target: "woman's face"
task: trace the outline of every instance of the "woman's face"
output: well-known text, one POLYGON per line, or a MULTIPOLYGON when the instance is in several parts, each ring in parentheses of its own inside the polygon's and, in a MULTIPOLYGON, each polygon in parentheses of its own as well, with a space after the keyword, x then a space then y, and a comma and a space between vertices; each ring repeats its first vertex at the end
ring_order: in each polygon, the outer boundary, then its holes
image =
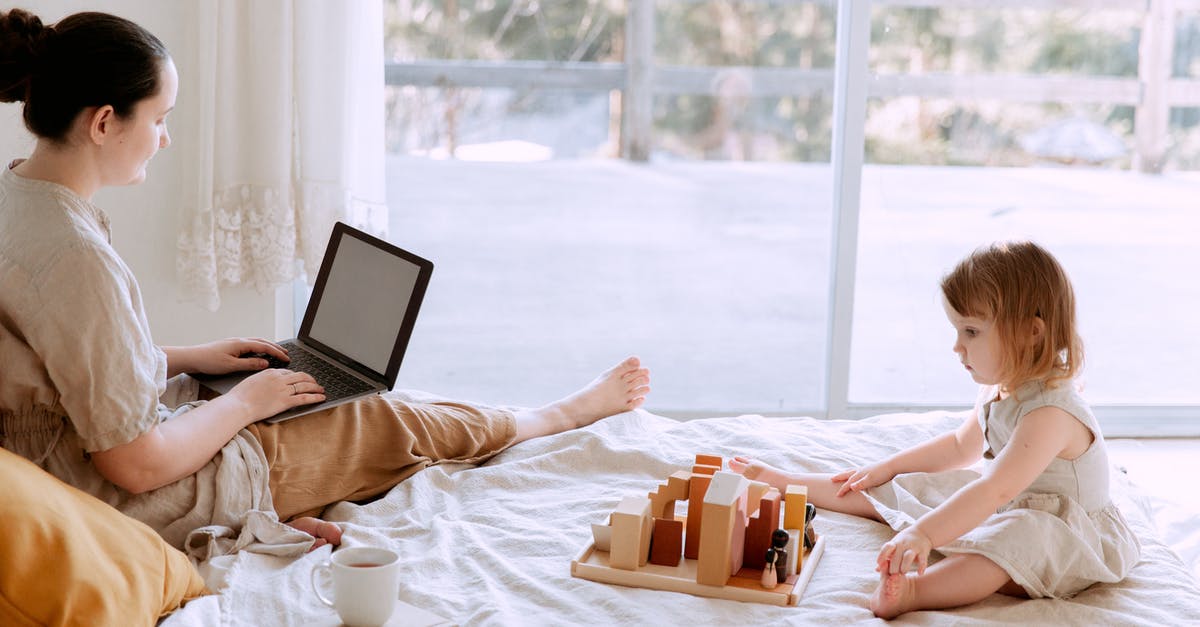
POLYGON ((166 116, 175 105, 178 83, 177 72, 172 60, 168 58, 161 63, 159 79, 159 89, 156 94, 137 103, 131 116, 125 119, 114 119, 114 134, 111 141, 105 143, 105 154, 103 160, 104 185, 128 185, 142 182, 146 177, 146 166, 159 149, 164 148, 171 143, 166 124, 166 116))

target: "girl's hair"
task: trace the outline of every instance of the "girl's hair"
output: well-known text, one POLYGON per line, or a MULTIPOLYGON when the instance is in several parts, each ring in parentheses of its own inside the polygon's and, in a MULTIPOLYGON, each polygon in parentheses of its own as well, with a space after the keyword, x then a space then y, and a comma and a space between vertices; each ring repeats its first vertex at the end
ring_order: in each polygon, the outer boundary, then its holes
POLYGON ((128 118, 138 102, 158 93, 160 64, 169 56, 162 42, 143 28, 128 20, 108 14, 89 12, 73 14, 52 25, 44 25, 38 17, 24 10, 14 9, 0 15, 0 102, 24 102, 23 116, 26 127, 38 137, 63 142, 75 118, 86 108, 111 105, 118 117, 128 118))
POLYGON ((1000 384, 1008 391, 1028 381, 1041 381, 1051 386, 1073 378, 1082 367, 1083 355, 1082 341, 1077 333, 1073 287, 1065 271, 1050 253, 1031 241, 992 244, 975 250, 942 279, 941 288, 947 303, 960 315, 991 320, 998 334, 1001 345, 1000 384), (1032 332, 1035 319, 1043 322, 1043 332, 1035 339, 1032 332))

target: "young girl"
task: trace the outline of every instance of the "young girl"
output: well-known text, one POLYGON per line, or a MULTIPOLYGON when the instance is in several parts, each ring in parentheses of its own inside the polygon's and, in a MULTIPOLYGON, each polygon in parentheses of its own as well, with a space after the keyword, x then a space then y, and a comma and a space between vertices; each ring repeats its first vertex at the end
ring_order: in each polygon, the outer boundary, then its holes
POLYGON ((870 602, 876 616, 890 618, 912 610, 949 608, 973 603, 997 592, 1016 596, 1066 598, 1097 582, 1118 582, 1139 560, 1140 546, 1109 495, 1109 464, 1099 425, 1072 382, 1081 365, 1082 349, 1076 330, 1074 294, 1069 278, 1053 256, 1034 243, 1020 242, 991 245, 973 252, 942 279, 945 312, 957 334, 953 350, 974 380, 983 386, 973 410, 959 428, 873 464, 831 475, 788 473, 740 456, 730 463, 734 470, 782 489, 788 484, 804 484, 815 506, 883 521, 898 531, 876 556, 881 581, 870 602), (963 469, 982 458, 989 460, 981 474, 963 469), (935 549, 945 557, 930 567, 928 554, 935 549))
POLYGON ((109 218, 89 200, 102 187, 142 182, 150 158, 170 143, 165 118, 174 106, 178 81, 175 65, 160 40, 130 21, 100 13, 79 13, 48 27, 27 11, 0 12, 0 102, 22 101, 25 125, 38 138, 32 155, 0 171, 0 359, 6 371, 0 383, 0 444, 149 525, 173 544, 201 557, 252 546, 282 554, 340 541, 340 529, 313 518, 331 503, 377 496, 424 467, 440 461, 476 462, 526 439, 577 427, 640 406, 649 390, 649 373, 631 356, 574 394, 536 410, 515 412, 461 403, 410 403, 384 395, 272 425, 257 422, 282 410, 323 400, 323 389, 307 374, 266 367, 266 359, 241 357, 248 353, 268 353, 286 361, 284 349, 264 339, 236 338, 196 346, 160 347, 153 343, 136 280, 110 244, 109 218), (261 369, 225 396, 200 402, 194 379, 174 377, 182 373, 220 373, 261 369), (161 404, 170 377, 175 403, 161 404))

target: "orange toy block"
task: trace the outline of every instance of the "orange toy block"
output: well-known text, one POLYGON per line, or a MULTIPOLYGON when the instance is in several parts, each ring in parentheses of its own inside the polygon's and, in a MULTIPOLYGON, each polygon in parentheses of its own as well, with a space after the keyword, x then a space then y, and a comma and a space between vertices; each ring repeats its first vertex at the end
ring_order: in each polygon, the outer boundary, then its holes
POLYGON ((724 586, 731 576, 740 570, 742 564, 746 526, 747 493, 750 482, 740 474, 720 471, 713 476, 711 484, 703 499, 703 524, 700 531, 700 544, 697 562, 696 582, 705 585, 724 586))
POLYGON ((688 559, 697 559, 699 551, 703 514, 702 502, 713 478, 708 475, 692 475, 689 484, 689 504, 688 515, 686 519, 686 531, 684 539, 684 556, 688 559))
POLYGON ((765 565, 765 553, 771 546, 771 537, 773 532, 778 529, 781 500, 780 492, 775 488, 771 488, 760 498, 757 515, 751 516, 747 528, 745 538, 743 564, 746 568, 762 569, 765 565))
POLYGON ((610 542, 610 565, 614 568, 629 570, 635 570, 647 562, 653 529, 653 519, 650 514, 651 504, 650 499, 643 497, 624 497, 611 516, 612 535, 610 542))
POLYGON ((784 529, 798 529, 802 531, 805 529, 807 494, 807 487, 802 485, 787 485, 784 500, 784 529))
POLYGON ((715 466, 719 469, 723 467, 723 458, 719 456, 699 454, 695 455, 695 464, 700 465, 715 466))
POLYGON ((683 521, 670 519, 656 519, 654 521, 654 528, 649 560, 653 564, 673 567, 678 566, 682 558, 682 546, 684 525, 683 521))
POLYGON ((702 465, 698 464, 693 466, 691 471, 693 475, 708 475, 710 476, 721 470, 720 466, 702 465))
POLYGON ((689 489, 691 474, 687 471, 678 471, 669 476, 666 484, 660 484, 655 492, 648 494, 651 501, 651 514, 656 519, 674 520, 675 501, 689 498, 689 489))

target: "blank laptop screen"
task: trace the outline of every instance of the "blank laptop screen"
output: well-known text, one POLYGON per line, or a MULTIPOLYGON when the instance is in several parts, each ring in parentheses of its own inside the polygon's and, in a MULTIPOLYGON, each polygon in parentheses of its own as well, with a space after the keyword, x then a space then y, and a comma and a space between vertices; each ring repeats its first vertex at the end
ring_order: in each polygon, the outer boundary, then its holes
POLYGON ((381 374, 385 373, 419 275, 420 266, 379 249, 350 235, 344 235, 340 240, 323 293, 317 307, 308 336, 381 374))

